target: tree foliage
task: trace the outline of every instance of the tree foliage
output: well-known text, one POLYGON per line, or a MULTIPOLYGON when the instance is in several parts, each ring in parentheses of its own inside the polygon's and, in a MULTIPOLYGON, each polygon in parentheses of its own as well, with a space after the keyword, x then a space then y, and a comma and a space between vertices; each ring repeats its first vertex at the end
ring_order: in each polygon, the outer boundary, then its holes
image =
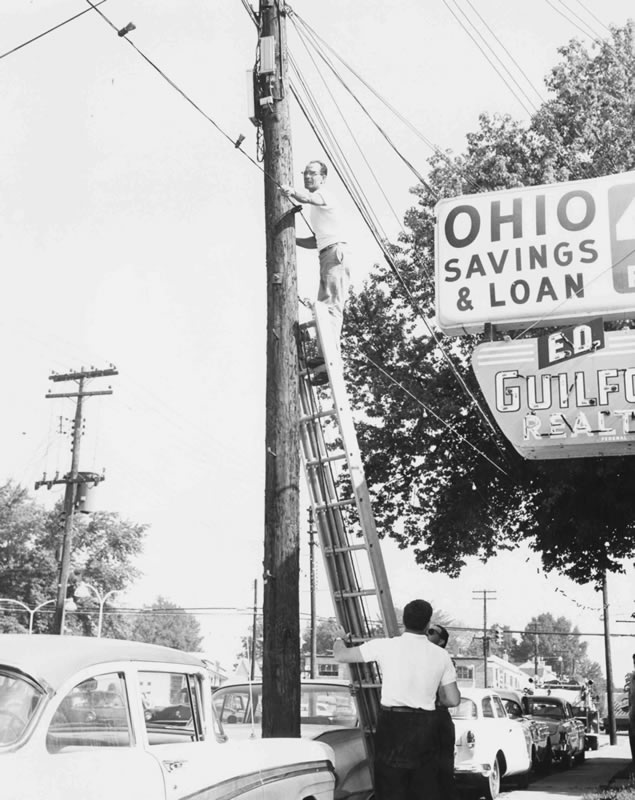
MULTIPOLYGON (((32 499, 24 488, 7 481, 0 489, 0 598, 20 601, 31 609, 46 601, 56 599, 58 575, 58 554, 61 544, 64 523, 60 504, 49 512, 32 499)), ((125 590, 139 576, 133 561, 141 552, 146 527, 121 519, 117 513, 98 513, 88 516, 75 514, 69 586, 71 590, 81 581, 89 583, 103 596, 111 590, 125 590)), ((77 613, 67 613, 67 625, 72 632, 88 634, 95 633, 98 617, 98 603, 95 596, 77 601, 77 613)), ((14 603, 0 603, 5 610, 0 620, 0 630, 28 630, 28 613, 14 603)), ((54 604, 47 604, 34 618, 34 631, 45 632, 50 629, 54 604)), ((122 622, 106 617, 103 629, 104 635, 125 636, 128 630, 122 622)))
POLYGON ((197 618, 182 608, 163 597, 159 596, 153 604, 146 606, 144 612, 137 616, 131 627, 131 638, 135 640, 172 647, 187 652, 195 652, 199 651, 203 639, 197 618))
POLYGON ((418 203, 406 215, 407 232, 394 249, 399 278, 377 267, 351 304, 346 323, 345 351, 351 395, 363 421, 357 427, 378 523, 403 548, 412 548, 415 560, 430 570, 458 576, 468 557, 489 558, 524 541, 540 554, 546 570, 556 570, 576 581, 600 583, 605 571, 621 571, 621 561, 635 554, 635 495, 629 490, 635 478, 635 461, 628 457, 594 458, 525 462, 504 439, 488 411, 468 362, 478 336, 449 340, 433 332, 434 204, 442 197, 592 177, 629 170, 635 163, 635 56, 632 25, 613 29, 610 40, 587 47, 574 40, 560 49, 561 60, 545 80, 550 95, 527 127, 506 116, 481 116, 478 131, 468 134, 466 151, 457 157, 438 152, 432 159, 428 185, 413 188, 418 203))

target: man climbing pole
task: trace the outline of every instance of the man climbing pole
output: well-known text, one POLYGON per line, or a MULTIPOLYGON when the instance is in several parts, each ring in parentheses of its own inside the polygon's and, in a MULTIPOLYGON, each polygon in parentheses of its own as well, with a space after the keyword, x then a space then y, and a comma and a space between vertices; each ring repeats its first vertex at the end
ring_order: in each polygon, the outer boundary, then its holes
MULTIPOLYGON (((310 161, 303 172, 304 182, 304 190, 300 191, 290 186, 282 186, 284 196, 310 206, 310 222, 314 235, 307 237, 296 237, 297 246, 309 249, 317 249, 319 255, 320 277, 317 301, 326 304, 332 321, 334 337, 339 350, 344 307, 347 297, 350 280, 350 253, 344 232, 340 209, 330 192, 324 188, 328 172, 325 164, 320 161, 310 161)), ((315 376, 312 382, 316 384, 326 383, 328 379, 324 366, 324 358, 320 355, 308 365, 315 369, 315 376)))

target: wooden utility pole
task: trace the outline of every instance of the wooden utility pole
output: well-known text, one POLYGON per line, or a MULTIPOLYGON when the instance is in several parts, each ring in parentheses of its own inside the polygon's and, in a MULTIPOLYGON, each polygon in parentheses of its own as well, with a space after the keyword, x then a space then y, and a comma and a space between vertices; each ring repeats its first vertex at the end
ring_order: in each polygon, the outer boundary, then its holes
MULTIPOLYGON (((76 381, 79 389, 75 392, 61 393, 47 392, 46 399, 76 397, 76 403, 71 442, 71 469, 64 477, 51 480, 44 479, 35 483, 36 490, 45 484, 49 488, 56 484, 65 484, 64 511, 64 530, 61 551, 53 626, 53 631, 61 636, 64 632, 65 608, 71 558, 74 514, 75 510, 78 484, 86 482, 85 476, 79 470, 79 460, 83 418, 83 399, 88 396, 112 394, 112 390, 84 391, 85 381, 92 378, 113 376, 119 374, 115 368, 99 370, 91 369, 86 372, 83 368, 78 371, 64 374, 52 373, 48 378, 54 382, 76 381)), ((92 474, 89 481, 95 483, 103 478, 92 474)))
POLYGON ((603 575, 602 584, 603 610, 605 661, 607 689, 607 706, 610 744, 614 746, 617 742, 616 726, 614 704, 612 658, 610 638, 609 607, 607 572, 605 571, 603 575))
POLYGON ((490 599, 495 599, 495 591, 488 590, 482 589, 484 590, 473 590, 473 599, 479 599, 479 595, 482 596, 483 604, 483 654, 484 676, 484 688, 488 688, 488 666, 489 644, 490 639, 487 627, 487 606, 488 596, 492 595, 490 599))
POLYGON ((279 186, 293 184, 285 19, 284 1, 280 0, 260 0, 256 104, 260 112, 264 141, 267 291, 266 463, 263 621, 263 737, 300 736, 299 536, 299 480, 300 468, 298 423, 299 411, 297 357, 298 301, 294 219, 289 200, 282 195, 279 186))

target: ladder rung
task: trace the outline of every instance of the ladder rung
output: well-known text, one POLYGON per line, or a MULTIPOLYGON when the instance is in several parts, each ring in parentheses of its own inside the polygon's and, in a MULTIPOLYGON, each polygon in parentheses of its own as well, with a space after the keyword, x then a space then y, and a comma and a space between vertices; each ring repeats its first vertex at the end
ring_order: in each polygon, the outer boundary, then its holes
POLYGON ((366 550, 366 544, 359 544, 357 545, 350 545, 334 547, 328 547, 323 550, 324 555, 331 556, 343 553, 362 550, 366 550))
POLYGON ((328 501, 325 503, 319 504, 315 506, 315 511, 324 511, 330 509, 339 508, 354 505, 356 502, 355 498, 351 498, 342 500, 334 501, 328 501))
POLYGON ((305 424, 312 421, 327 417, 332 417, 336 415, 336 411, 334 407, 326 410, 300 417, 300 424, 305 424))
POLYGON ((380 689, 382 686, 382 684, 378 682, 360 682, 354 684, 354 688, 371 689, 380 689))
POLYGON ((372 596, 377 594, 376 589, 365 589, 367 590, 345 591, 336 591, 334 594, 336 598, 347 598, 368 596, 372 596))
POLYGON ((322 457, 305 462, 307 468, 319 466, 323 464, 329 463, 344 459, 346 458, 346 453, 343 452, 327 457, 322 457))

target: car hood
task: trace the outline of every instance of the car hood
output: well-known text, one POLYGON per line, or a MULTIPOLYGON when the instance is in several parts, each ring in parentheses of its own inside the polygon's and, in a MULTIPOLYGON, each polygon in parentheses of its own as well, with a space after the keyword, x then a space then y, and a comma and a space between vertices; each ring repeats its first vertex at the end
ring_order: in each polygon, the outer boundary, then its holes
POLYGON ((323 760, 333 765, 335 760, 333 749, 326 743, 298 738, 269 738, 265 739, 257 738, 251 739, 247 737, 246 741, 240 738, 230 739, 221 746, 225 748, 232 749, 239 747, 244 751, 245 743, 261 754, 263 766, 270 767, 323 760))

